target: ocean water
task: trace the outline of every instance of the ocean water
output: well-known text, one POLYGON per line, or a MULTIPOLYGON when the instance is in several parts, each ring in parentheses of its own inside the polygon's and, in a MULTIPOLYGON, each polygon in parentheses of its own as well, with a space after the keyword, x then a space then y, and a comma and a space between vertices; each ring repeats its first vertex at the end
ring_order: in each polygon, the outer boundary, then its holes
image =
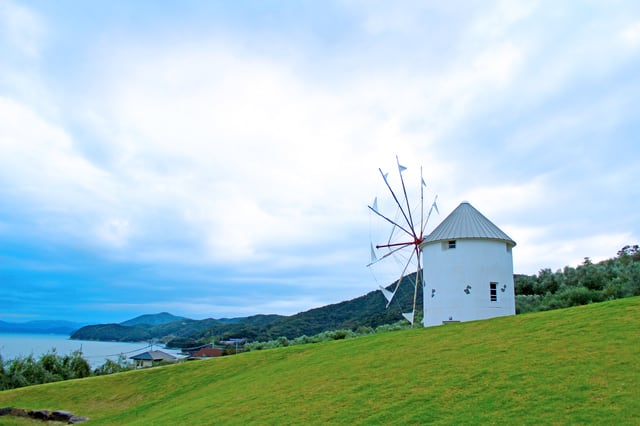
POLYGON ((56 354, 63 356, 68 355, 77 350, 82 351, 84 359, 88 361, 93 369, 103 364, 108 358, 116 362, 120 354, 124 354, 129 363, 128 358, 151 349, 164 351, 177 356, 179 351, 166 349, 156 343, 151 347, 149 342, 130 343, 126 342, 105 342, 72 340, 66 335, 44 334, 22 334, 0 333, 0 355, 4 361, 25 356, 32 355, 36 358, 55 349, 56 354))

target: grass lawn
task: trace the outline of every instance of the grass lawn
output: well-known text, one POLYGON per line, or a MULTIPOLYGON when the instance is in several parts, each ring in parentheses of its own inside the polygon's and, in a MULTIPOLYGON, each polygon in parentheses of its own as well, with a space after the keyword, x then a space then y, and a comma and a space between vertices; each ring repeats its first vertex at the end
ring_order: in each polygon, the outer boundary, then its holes
POLYGON ((89 425, 240 424, 518 424, 640 424, 640 298, 636 297, 568 309, 428 328, 391 332, 345 340, 252 352, 205 361, 188 362, 177 365, 30 387, 0 392, 0 407, 11 406, 33 409, 60 409, 91 418, 89 425))

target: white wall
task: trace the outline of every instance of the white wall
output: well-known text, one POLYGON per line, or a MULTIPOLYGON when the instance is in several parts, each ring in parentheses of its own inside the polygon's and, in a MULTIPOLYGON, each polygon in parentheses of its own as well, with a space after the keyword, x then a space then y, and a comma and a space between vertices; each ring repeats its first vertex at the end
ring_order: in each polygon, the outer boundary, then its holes
POLYGON ((507 243, 503 241, 480 239, 457 239, 455 249, 449 249, 447 242, 434 242, 423 246, 424 306, 425 317, 423 322, 425 326, 440 325, 446 320, 465 321, 489 318, 508 315, 515 315, 515 294, 514 289, 512 251, 507 249, 507 243), (497 301, 490 301, 490 282, 497 282, 497 301), (471 286, 468 295, 463 291, 467 286, 471 286), (501 290, 506 284, 506 290, 501 290))

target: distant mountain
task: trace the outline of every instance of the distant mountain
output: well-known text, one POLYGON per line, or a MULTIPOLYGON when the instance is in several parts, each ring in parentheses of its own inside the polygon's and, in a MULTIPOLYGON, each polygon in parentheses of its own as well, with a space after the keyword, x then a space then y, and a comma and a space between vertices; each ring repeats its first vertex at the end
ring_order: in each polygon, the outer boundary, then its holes
POLYGON ((163 312, 156 314, 150 314, 142 315, 126 321, 120 323, 120 325, 127 326, 132 326, 144 324, 147 325, 159 325, 173 322, 177 321, 190 320, 187 318, 173 315, 167 312, 163 312))
POLYGON ((68 321, 48 320, 40 320, 36 321, 31 321, 23 323, 16 323, 0 321, 0 333, 45 334, 58 334, 69 335, 84 326, 86 324, 77 323, 68 321))
MULTIPOLYGON (((360 327, 374 327, 395 322, 403 318, 401 312, 409 310, 413 300, 415 273, 404 278, 391 307, 386 310, 386 300, 379 290, 351 300, 314 309, 289 316, 273 315, 259 315, 237 318, 195 320, 173 316, 167 313, 152 315, 144 315, 119 324, 92 325, 81 328, 71 335, 71 339, 111 341, 145 341, 153 339, 164 341, 170 347, 184 347, 195 346, 199 343, 234 338, 245 338, 252 341, 265 341, 284 337, 291 339, 304 335, 311 336, 324 331, 342 329, 356 329, 360 327), (164 319, 161 323, 152 324, 153 319, 164 319)), ((422 306, 422 286, 419 286, 418 307, 422 306)))

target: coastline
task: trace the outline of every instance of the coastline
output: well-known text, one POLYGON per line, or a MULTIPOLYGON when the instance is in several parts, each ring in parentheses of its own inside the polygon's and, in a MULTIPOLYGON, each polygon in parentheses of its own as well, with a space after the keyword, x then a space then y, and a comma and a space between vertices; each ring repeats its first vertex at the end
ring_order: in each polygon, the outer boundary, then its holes
POLYGON ((77 340, 71 340, 69 335, 59 334, 4 333, 0 334, 0 355, 4 362, 19 357, 25 357, 31 355, 37 358, 54 350, 59 355, 67 355, 77 350, 82 352, 84 357, 90 364, 92 369, 102 365, 108 358, 116 362, 122 354, 127 358, 150 349, 159 349, 175 355, 180 351, 164 349, 163 345, 153 344, 149 342, 112 342, 77 340))

